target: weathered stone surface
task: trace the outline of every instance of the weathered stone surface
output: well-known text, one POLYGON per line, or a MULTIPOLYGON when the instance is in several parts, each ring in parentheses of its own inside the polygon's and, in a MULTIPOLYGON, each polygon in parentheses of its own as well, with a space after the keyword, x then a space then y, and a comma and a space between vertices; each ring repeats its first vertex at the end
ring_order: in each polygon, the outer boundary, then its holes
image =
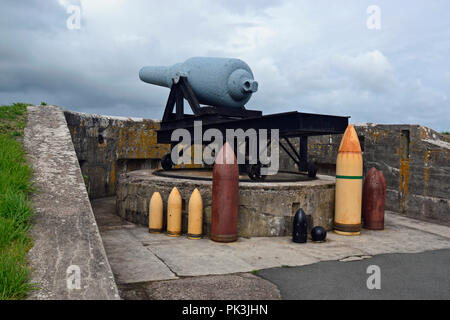
POLYGON ((118 284, 119 293, 122 299, 125 300, 150 300, 146 291, 145 292, 145 287, 146 283, 138 283, 134 284, 118 284))
POLYGON ((108 230, 102 231, 102 235, 105 245, 105 249, 117 282, 121 284, 128 283, 146 282, 151 281, 173 279, 177 278, 173 272, 158 257, 145 247, 142 244, 137 238, 133 236, 129 229, 120 229, 116 230, 108 230))
POLYGON ((101 233, 105 230, 111 230, 127 228, 134 228, 135 225, 125 220, 119 216, 111 213, 113 211, 115 211, 116 202, 115 197, 96 199, 91 200, 91 204, 93 208, 95 207, 94 215, 97 222, 98 227, 101 233))
MULTIPOLYGON (((238 231, 240 236, 248 237, 255 236, 282 236, 292 234, 292 217, 300 206, 309 214, 315 226, 320 225, 328 230, 332 228, 334 205, 334 190, 335 182, 333 177, 321 176, 317 180, 293 182, 272 183, 266 182, 262 183, 244 182, 239 182, 239 212, 238 231)), ((176 186, 181 194, 183 211, 183 232, 186 232, 187 224, 187 206, 192 191, 197 187, 202 196, 204 207, 204 233, 209 235, 211 219, 211 200, 212 183, 208 181, 198 181, 186 179, 177 179, 153 175, 151 170, 138 170, 120 175, 117 190, 117 213, 126 220, 143 225, 148 227, 148 210, 149 200, 155 190, 160 193, 166 205, 170 191, 176 186)))
POLYGON ((105 249, 113 272, 116 280, 118 284, 138 283, 171 279, 176 279, 176 276, 161 259, 153 254, 147 247, 149 244, 147 240, 148 230, 145 228, 137 228, 136 225, 126 221, 115 214, 115 197, 110 197, 92 200, 92 207, 105 245, 105 249))
MULTIPOLYGON (((416 218, 450 223, 450 143, 446 137, 426 127, 417 125, 382 125, 370 124, 356 124, 355 128, 358 134, 363 152, 365 174, 372 167, 382 170, 387 182, 386 209, 416 218)), ((341 135, 327 135, 325 136, 313 137, 309 139, 308 151, 310 159, 318 163, 319 173, 334 175, 337 152, 341 139, 341 135)), ((296 166, 281 149, 280 154, 280 165, 282 169, 295 170, 296 166)), ((298 147, 298 139, 292 139, 293 144, 298 147)))
POLYGON ((158 167, 160 158, 170 151, 169 146, 156 143, 156 131, 160 126, 159 121, 147 119, 115 117, 64 111, 82 172, 86 180, 89 196, 95 198, 114 195, 117 182, 116 177, 121 173, 141 169, 158 167))
MULTIPOLYGON (((194 276, 218 274, 226 274, 238 272, 251 272, 254 268, 234 254, 233 249, 226 245, 216 243, 209 240, 200 241, 189 240, 183 236, 184 241, 180 241, 178 244, 168 241, 157 246, 153 245, 148 246, 147 248, 165 262, 177 276, 194 276), (189 245, 186 241, 190 241, 189 245)), ((166 234, 162 236, 167 238, 166 234)))
POLYGON ((32 292, 30 299, 119 299, 118 292, 89 201, 70 135, 63 112, 59 108, 52 106, 32 106, 27 109, 27 124, 25 130, 24 144, 27 152, 29 161, 34 171, 33 181, 37 190, 32 199, 35 212, 33 220, 33 226, 30 232, 34 245, 29 254, 29 259, 33 270, 32 281, 37 284, 38 290, 32 292), (81 273, 81 289, 69 289, 67 285, 68 274, 66 272, 69 267, 74 265, 79 266, 81 273))
POLYGON ((144 285, 143 288, 147 294, 147 299, 152 300, 253 300, 280 300, 281 296, 277 287, 268 281, 251 274, 242 273, 240 274, 227 275, 207 276, 181 279, 177 280, 154 282, 144 285))

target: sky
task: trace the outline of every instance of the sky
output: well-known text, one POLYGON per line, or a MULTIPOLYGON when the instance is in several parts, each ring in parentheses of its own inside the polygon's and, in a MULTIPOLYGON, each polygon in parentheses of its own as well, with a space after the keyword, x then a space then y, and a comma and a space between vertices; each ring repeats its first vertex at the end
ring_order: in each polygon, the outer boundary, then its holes
POLYGON ((69 110, 99 114, 160 119, 170 90, 141 82, 138 76, 139 68, 148 65, 169 66, 195 56, 229 57, 242 59, 250 66, 260 86, 247 105, 247 109, 261 110, 266 114, 293 111, 349 116, 352 123, 405 123, 425 125, 439 131, 450 131, 450 2, 446 0, 420 1, 310 0, 194 0, 186 1, 112 0, 2 0, 0 6, 0 105, 21 102, 54 104, 69 110), (79 6, 81 10, 79 29, 74 23, 70 6, 79 6), (375 5, 379 10, 379 16, 369 7, 375 5))

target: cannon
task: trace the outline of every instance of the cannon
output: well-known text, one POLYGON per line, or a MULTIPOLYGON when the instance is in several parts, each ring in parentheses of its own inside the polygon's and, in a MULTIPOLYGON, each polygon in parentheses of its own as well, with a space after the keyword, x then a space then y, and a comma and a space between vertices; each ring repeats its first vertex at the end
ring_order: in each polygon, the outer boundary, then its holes
MULTIPOLYGON (((258 85, 249 66, 243 60, 232 58, 193 57, 183 62, 167 67, 155 66, 142 68, 139 73, 140 79, 145 82, 156 85, 170 88, 170 92, 163 115, 160 128, 157 132, 157 142, 174 146, 179 142, 170 141, 174 130, 181 128, 187 129, 194 138, 194 121, 202 121, 202 136, 207 129, 215 129, 220 130, 225 138, 227 129, 257 130, 255 134, 259 135, 259 129, 273 130, 278 128, 280 140, 279 144, 286 153, 297 165, 300 172, 307 172, 309 177, 314 178, 318 169, 313 161, 308 161, 308 137, 312 136, 343 133, 348 125, 348 117, 305 113, 295 111, 268 115, 264 115, 260 110, 249 110, 244 106, 258 89, 258 85), (289 139, 293 137, 300 137, 300 147, 297 151, 289 139), (193 114, 185 113, 184 106, 185 99, 189 103, 193 114)), ((239 164, 240 173, 247 173, 251 179, 257 181, 264 180, 265 176, 261 175, 261 163, 255 164, 239 164)), ((164 170, 170 170, 173 165, 170 153, 161 158, 161 165, 164 170)), ((258 150, 263 150, 269 146, 257 146, 258 150)))
POLYGON ((231 58, 194 57, 187 60, 183 63, 179 63, 169 67, 153 66, 144 67, 140 70, 139 75, 140 79, 145 82, 156 85, 171 88, 173 84, 179 82, 180 77, 186 77, 190 85, 200 104, 204 104, 223 107, 242 107, 248 102, 252 94, 258 90, 258 83, 254 79, 253 74, 249 66, 243 60, 231 58))

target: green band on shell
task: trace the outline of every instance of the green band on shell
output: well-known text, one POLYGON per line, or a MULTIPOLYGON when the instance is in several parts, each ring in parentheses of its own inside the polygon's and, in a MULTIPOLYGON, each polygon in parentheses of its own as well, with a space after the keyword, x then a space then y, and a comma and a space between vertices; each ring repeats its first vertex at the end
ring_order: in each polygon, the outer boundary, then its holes
POLYGON ((340 175, 336 175, 336 178, 339 179, 361 179, 364 177, 360 176, 350 176, 340 175))

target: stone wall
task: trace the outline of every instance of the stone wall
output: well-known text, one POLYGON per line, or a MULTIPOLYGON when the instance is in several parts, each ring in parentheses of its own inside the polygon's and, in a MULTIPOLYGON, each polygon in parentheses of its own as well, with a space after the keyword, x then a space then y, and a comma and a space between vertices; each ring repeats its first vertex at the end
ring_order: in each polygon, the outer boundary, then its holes
POLYGON ((118 175, 125 172, 141 169, 158 167, 162 156, 170 151, 170 146, 156 143, 156 131, 160 126, 159 121, 143 119, 114 117, 65 111, 65 115, 75 149, 86 184, 90 198, 96 198, 115 195, 118 175))
POLYGON ((30 233, 33 243, 28 255, 32 271, 32 281, 36 286, 36 290, 32 290, 29 299, 73 300, 78 299, 119 299, 118 291, 88 197, 64 115, 62 110, 55 106, 28 106, 27 111, 27 121, 24 137, 24 144, 29 162, 33 169, 33 183, 36 191, 31 198, 34 210, 33 223, 30 233), (80 289, 68 289, 69 276, 78 270, 80 274, 80 289))
MULTIPOLYGON (((382 170, 387 182, 387 209, 412 217, 423 219, 440 221, 450 223, 450 147, 449 138, 438 133, 426 127, 417 125, 392 125, 360 124, 355 126, 363 151, 365 173, 372 167, 382 170)), ((310 159, 316 161, 319 167, 319 173, 334 175, 337 153, 342 135, 328 135, 309 138, 308 152, 310 159)), ((280 166, 285 169, 296 170, 295 165, 283 151, 280 156, 280 166)), ((298 148, 298 139, 291 140, 298 148)))
MULTIPOLYGON (((361 124, 354 127, 358 133, 363 151, 365 173, 373 166, 383 171, 387 182, 387 209, 413 217, 450 222, 450 144, 449 138, 423 126, 415 125, 391 125, 361 124)), ((65 115, 90 197, 95 198, 115 195, 118 175, 134 170, 155 168, 159 166, 159 159, 170 150, 169 145, 156 144, 156 131, 160 125, 159 121, 151 120, 113 117, 65 111, 65 115)), ((318 163, 320 174, 335 175, 335 163, 341 135, 328 135, 309 138, 309 158, 318 163)), ((280 147, 280 168, 286 170, 296 170, 296 166, 280 147)), ((291 139, 294 145, 298 148, 298 139, 291 139)))
MULTIPOLYGON (((292 234, 293 216, 300 207, 307 213, 308 225, 309 230, 313 226, 322 226, 328 230, 332 230, 334 210, 335 178, 320 175, 319 179, 308 181, 273 183, 239 182, 239 214, 238 229, 239 235, 245 237, 268 236, 286 236, 292 234)), ((154 192, 160 192, 164 202, 164 223, 166 222, 167 208, 167 200, 173 187, 177 187, 182 197, 183 232, 186 233, 187 229, 188 204, 191 194, 196 187, 202 196, 204 210, 203 214, 204 234, 209 235, 211 223, 212 193, 212 182, 164 177, 153 175, 151 170, 138 170, 120 175, 117 190, 117 214, 127 220, 141 225, 148 226, 149 201, 154 192)))

